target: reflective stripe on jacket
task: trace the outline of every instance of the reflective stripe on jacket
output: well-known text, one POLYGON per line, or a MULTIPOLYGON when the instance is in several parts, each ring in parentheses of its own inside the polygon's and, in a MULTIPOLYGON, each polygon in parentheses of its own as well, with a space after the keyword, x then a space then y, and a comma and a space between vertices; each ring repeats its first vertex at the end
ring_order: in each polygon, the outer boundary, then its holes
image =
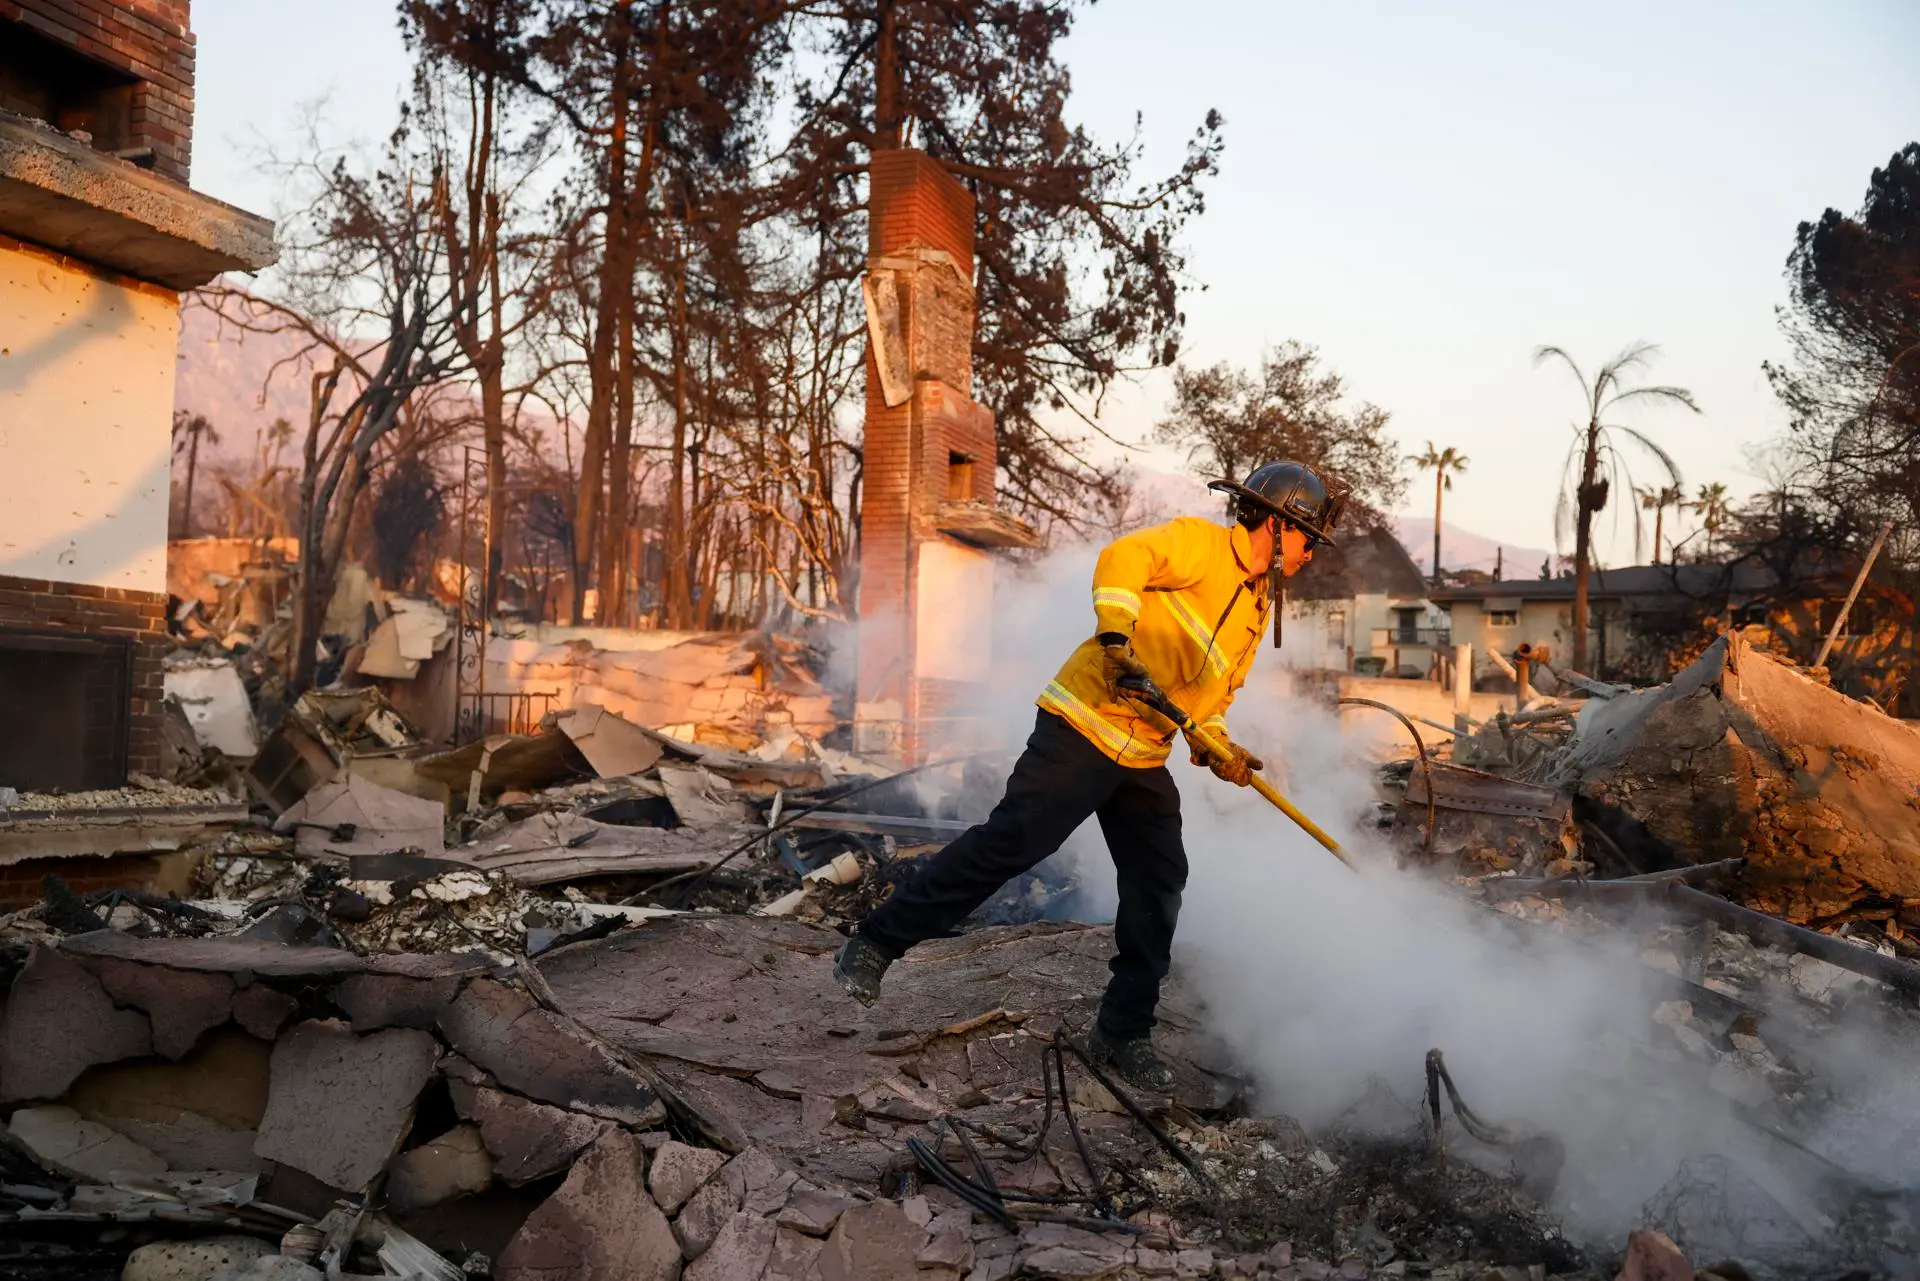
POLYGON ((1114 632, 1131 636, 1134 653, 1173 701, 1216 734, 1225 734, 1224 712, 1244 682, 1267 623, 1269 601, 1264 578, 1249 575, 1251 552, 1248 532, 1237 524, 1227 528, 1202 518, 1184 517, 1116 539, 1101 552, 1093 575, 1094 635, 1077 648, 1037 700, 1039 706, 1063 717, 1110 758, 1123 765, 1145 768, 1165 762, 1174 734, 1159 717, 1144 714, 1130 701, 1113 702, 1106 680, 1100 634, 1114 632))

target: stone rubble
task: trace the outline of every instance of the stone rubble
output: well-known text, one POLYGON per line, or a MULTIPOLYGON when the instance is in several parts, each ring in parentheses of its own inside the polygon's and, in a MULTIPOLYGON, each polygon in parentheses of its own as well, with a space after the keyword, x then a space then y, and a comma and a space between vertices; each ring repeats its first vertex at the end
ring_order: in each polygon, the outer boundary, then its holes
MULTIPOLYGON (((104 973, 155 1009, 183 1008, 205 1024, 219 977, 229 1013, 173 1062, 112 1039, 81 1044, 98 1062, 72 1061, 79 1076, 138 1073, 145 1118, 166 1113, 251 1139, 261 1205, 313 1216, 343 1204, 365 1225, 389 1216, 458 1266, 475 1252, 435 1223, 450 1209, 536 1188, 482 1264, 496 1277, 606 1276, 963 1278, 1013 1275, 1211 1275, 1219 1252, 1177 1240, 1170 1219, 1149 1239, 1039 1223, 1010 1234, 931 1182, 897 1201, 873 1190, 899 1174, 899 1136, 922 1130, 933 1109, 958 1106, 1031 1126, 1039 1081, 993 1072, 1004 1102, 992 1102, 967 1079, 967 1045, 982 1039, 1038 1041, 1027 1026, 1084 998, 1105 952, 1102 930, 1049 928, 1002 931, 964 944, 1018 970, 1049 954, 1056 973, 1023 991, 953 982, 949 967, 922 967, 904 1005, 921 1011, 919 1030, 818 1024, 817 1006, 832 948, 816 926, 715 916, 669 923, 686 977, 657 994, 670 1008, 698 999, 701 983, 764 973, 766 1014, 812 1019, 824 1054, 781 1051, 757 1069, 750 1052, 767 1028, 722 1018, 685 1028, 675 1062, 633 1044, 640 1021, 615 1038, 596 1028, 602 1006, 580 1001, 589 984, 606 996, 639 993, 613 976, 629 955, 605 942, 583 946, 545 977, 570 1016, 548 1010, 484 957, 355 956, 322 948, 271 948, 242 939, 138 940, 104 931, 37 952, 22 971, 30 986, 55 974, 69 990, 104 973), (230 1079, 257 1071, 262 1102, 235 1112, 186 1085, 218 1064, 230 1079), (864 1099, 860 1130, 829 1120, 820 1132, 799 1123, 819 1089, 864 1099), (741 1135, 737 1152, 661 1135, 671 1109, 676 1131, 741 1135), (241 1019, 274 1035, 253 1069, 228 1048, 259 1043, 241 1019), (721 1063, 767 1077, 771 1093, 695 1066, 721 1063), (979 1006, 985 998, 1017 998, 1031 1013, 1014 1016, 979 1006), (891 1117, 888 1100, 926 1104, 891 1117), (744 1106, 751 1095, 791 1122, 744 1106)), ((41 1113, 136 1152, 126 1105, 97 1103, 91 1118, 49 1102, 15 1110, 27 1132, 41 1113)), ((1107 1164, 1154 1165, 1123 1117, 1099 1112, 1080 1121, 1107 1164)), ((1081 1177, 1056 1123, 1043 1162, 1081 1177)), ((279 1255, 249 1266, 262 1275, 297 1275, 311 1263, 279 1255)), ((139 1168, 174 1178, 165 1159, 146 1148, 139 1168)), ((1009 1045, 990 1061, 1038 1062, 1009 1045)), ((371 1249, 349 1233, 342 1258, 371 1249)), ((251 1201, 219 1212, 258 1214, 251 1201)), ((1213 1096, 1199 1078, 1194 1100, 1213 1096)), ((124 1174, 88 1167, 89 1178, 124 1174)))

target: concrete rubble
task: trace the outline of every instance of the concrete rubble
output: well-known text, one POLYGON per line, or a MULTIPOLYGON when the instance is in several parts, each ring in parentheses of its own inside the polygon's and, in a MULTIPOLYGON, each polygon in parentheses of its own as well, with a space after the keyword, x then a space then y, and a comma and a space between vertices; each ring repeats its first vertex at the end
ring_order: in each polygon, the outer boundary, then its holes
POLYGON ((1628 855, 1655 867, 1745 858, 1733 890, 1742 902, 1797 923, 1841 923, 1840 917, 1891 923, 1894 938, 1920 923, 1920 731, 1752 649, 1735 633, 1723 637, 1668 686, 1589 704, 1581 712, 1578 734, 1557 773, 1565 786, 1592 805, 1597 819, 1628 855))
MULTIPOLYGON (((252 1182, 243 1204, 198 1207, 190 1221, 277 1239, 346 1205, 363 1224, 391 1223, 443 1259, 500 1276, 840 1276, 1215 1275, 1220 1248, 1180 1240, 1174 1219, 1141 1210, 1118 1237, 1103 1229, 995 1222, 917 1171, 902 1142, 944 1113, 1015 1144, 1039 1139, 1041 1156, 996 1150, 987 1160, 999 1186, 1063 1192, 1085 1176, 1059 1122, 1037 1135, 1041 1048, 1087 1016, 1109 943, 1104 928, 1042 925, 985 931, 941 946, 874 1010, 821 1020, 835 932, 795 920, 693 913, 557 950, 548 961, 500 963, 480 952, 370 955, 229 937, 139 938, 112 929, 31 943, 4 1026, 5 1042, 46 1046, 83 1079, 0 1073, 15 1108, 12 1143, 44 1166, 37 1192, 10 1179, 5 1215, 18 1225, 106 1221, 157 1232, 187 1206, 175 1196, 86 1211, 76 1177, 118 1186, 130 1175, 252 1182), (106 974, 123 991, 143 994, 140 1031, 181 1014, 203 1028, 178 1063, 160 1059, 139 1036, 96 1037, 31 997, 36 984, 106 993, 106 974), (253 991, 272 991, 293 1007, 281 1023, 239 1020, 266 1005, 253 991), (173 1160, 221 1151, 245 1171, 181 1170, 173 1160), (167 1145, 173 1159, 138 1141, 171 1127, 194 1131, 167 1145), (74 1152, 110 1153, 109 1168, 77 1165, 74 1152), (220 1149, 206 1140, 213 1128, 250 1140, 220 1149), (227 1014, 208 1024, 217 978, 227 1014), (227 1097, 208 1098, 206 1077, 217 1071, 227 1097)), ((1184 1079, 1176 1107, 1218 1115, 1240 1089, 1208 1056, 1198 1017, 1176 991, 1167 1018, 1184 1079)), ((1131 1165, 1183 1192, 1128 1117, 1081 1109, 1075 1119, 1106 1171, 1131 1165)), ((366 1272, 379 1252, 349 1234, 339 1256, 366 1272)), ((1272 1259, 1273 1241, 1234 1254, 1272 1259)))
MULTIPOLYGON (((1245 1116, 1246 1090, 1177 977, 1164 1008, 1162 1047, 1180 1067, 1175 1096, 1149 1102, 1171 1147, 1161 1144, 1075 1065, 1071 1104, 1099 1182, 1047 1094, 1046 1048, 1089 1018, 1111 940, 1105 927, 1046 924, 980 929, 902 961, 881 1004, 868 1012, 835 1000, 828 967, 839 935, 817 924, 725 914, 685 914, 505 965, 481 953, 368 955, 225 938, 136 938, 111 930, 35 944, 30 969, 144 992, 155 1023, 182 1009, 205 1021, 208 975, 229 981, 228 1016, 174 1064, 129 1041, 62 1036, 46 1006, 10 1004, 4 1033, 87 1059, 77 1088, 44 1084, 14 1112, 13 1144, 44 1165, 45 1197, 4 1210, 22 1225, 78 1221, 157 1225, 156 1200, 86 1211, 77 1176, 119 1187, 129 1174, 220 1181, 234 1175, 183 1169, 144 1143, 162 1114, 246 1133, 247 1201, 197 1209, 192 1221, 278 1239, 299 1223, 343 1213, 365 1227, 338 1245, 351 1270, 376 1271, 383 1222, 468 1275, 782 1277, 1344 1277, 1421 1275, 1477 1279, 1471 1225, 1482 1225, 1510 1261, 1544 1263, 1552 1275, 1610 1275, 1562 1237, 1520 1184, 1469 1166, 1450 1178, 1446 1206, 1343 1225, 1337 1202, 1391 1204, 1407 1164, 1431 1159, 1419 1124, 1383 1164, 1377 1138, 1304 1132, 1284 1119, 1245 1116), (908 1138, 1002 1191, 1063 1198, 1064 1218, 1036 1221, 1015 1202, 1011 1225, 954 1194, 905 1148, 908 1138), (295 1010, 263 1040, 237 1023, 246 992, 278 992, 295 1010), (205 1076, 211 1071, 256 1100, 240 1117, 206 1118, 205 1076), (104 1148, 107 1136, 140 1160, 81 1172, 61 1151, 104 1148), (971 1134, 985 1167, 974 1167, 959 1134, 971 1134)), ((1707 1054, 1767 1080, 1791 1074, 1753 1037, 1675 1003, 1649 1023, 1685 1056, 1707 1054)), ((1716 961, 1707 978, 1729 990, 1768 959, 1755 950, 1716 961)))

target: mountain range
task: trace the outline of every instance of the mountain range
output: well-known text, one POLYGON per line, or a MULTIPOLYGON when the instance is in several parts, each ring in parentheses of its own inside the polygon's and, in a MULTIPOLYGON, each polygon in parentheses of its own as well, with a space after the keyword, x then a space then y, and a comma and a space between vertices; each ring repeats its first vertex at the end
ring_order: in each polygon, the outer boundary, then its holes
POLYGON ((182 307, 180 336, 177 348, 174 408, 205 416, 219 436, 218 444, 205 443, 200 461, 237 462, 252 458, 260 435, 276 418, 285 418, 302 429, 308 417, 310 365, 298 359, 300 344, 287 335, 244 334, 219 320, 209 309, 189 303, 182 307))
MULTIPOLYGON (((296 359, 300 345, 288 336, 243 334, 223 324, 204 307, 183 307, 175 390, 175 408, 206 415, 220 436, 218 445, 208 444, 201 461, 239 462, 252 457, 260 431, 281 416, 302 428, 307 415, 309 366, 296 359)), ((1135 493, 1129 521, 1154 520, 1185 514, 1218 516, 1222 501, 1192 475, 1136 466, 1131 473, 1135 493)), ((1549 554, 1543 549, 1499 542, 1448 521, 1442 524, 1442 558, 1446 567, 1493 571, 1497 557, 1507 577, 1534 577, 1549 554)), ((1396 536, 1424 573, 1432 556, 1432 518, 1404 514, 1394 519, 1396 536)))
MULTIPOLYGON (((1445 569, 1475 569, 1491 573, 1499 564, 1504 578, 1536 578, 1541 564, 1552 557, 1546 549, 1500 542, 1443 520, 1441 526, 1441 560, 1445 569)), ((1429 516, 1400 515, 1394 518, 1395 534, 1424 574, 1429 572, 1433 551, 1433 519, 1429 516)))
MULTIPOLYGON (((1500 542, 1443 519, 1441 557, 1445 569, 1475 569, 1491 573, 1499 565, 1505 577, 1537 577, 1541 562, 1550 558, 1550 552, 1540 548, 1500 542)), ((1135 467, 1129 475, 1134 487, 1134 516, 1149 519, 1163 519, 1178 515, 1219 516, 1222 499, 1206 490, 1203 481, 1185 474, 1135 467)), ((1423 573, 1428 572, 1432 556, 1433 518, 1404 514, 1393 518, 1394 534, 1423 573)))

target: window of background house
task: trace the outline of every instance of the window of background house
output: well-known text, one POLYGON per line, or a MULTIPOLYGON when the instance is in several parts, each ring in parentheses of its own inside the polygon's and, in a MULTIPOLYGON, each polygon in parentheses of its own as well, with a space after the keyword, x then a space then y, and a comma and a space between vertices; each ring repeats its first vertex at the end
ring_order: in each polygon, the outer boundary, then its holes
POLYGON ((1328 643, 1339 644, 1344 644, 1346 620, 1344 611, 1335 610, 1328 613, 1326 617, 1326 631, 1328 643))
MULTIPOLYGON (((1880 622, 1878 602, 1863 596, 1857 599, 1847 614, 1842 634, 1849 636, 1870 636, 1879 629, 1880 622)), ((1818 630, 1823 637, 1833 628, 1845 603, 1842 598, 1820 601, 1818 630)))
POLYGON ((1487 625, 1491 627, 1517 627, 1518 617, 1517 611, 1509 610, 1494 610, 1487 613, 1486 617, 1487 625))

